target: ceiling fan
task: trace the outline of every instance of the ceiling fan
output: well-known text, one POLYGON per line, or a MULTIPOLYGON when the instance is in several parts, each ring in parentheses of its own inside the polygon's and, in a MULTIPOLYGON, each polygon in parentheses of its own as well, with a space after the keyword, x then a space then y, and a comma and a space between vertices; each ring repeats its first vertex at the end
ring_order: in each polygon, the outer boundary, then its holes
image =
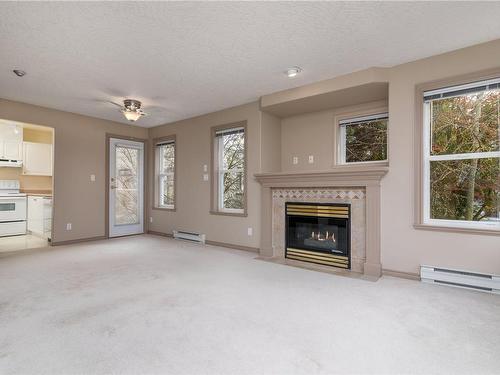
POLYGON ((138 100, 132 99, 123 99, 123 105, 110 101, 108 102, 120 107, 120 112, 124 115, 126 119, 132 122, 137 121, 140 117, 148 115, 141 109, 142 102, 138 100))

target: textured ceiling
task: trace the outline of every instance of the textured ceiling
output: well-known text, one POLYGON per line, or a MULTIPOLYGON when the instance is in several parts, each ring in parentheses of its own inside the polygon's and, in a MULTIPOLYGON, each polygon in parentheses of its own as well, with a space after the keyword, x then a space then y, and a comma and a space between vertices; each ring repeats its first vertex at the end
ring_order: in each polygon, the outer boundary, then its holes
POLYGON ((262 95, 374 66, 390 66, 499 38, 500 2, 475 2, 454 3, 395 2, 288 2, 210 2, 200 3, 178 2, 0 2, 0 97, 116 121, 127 122, 112 104, 105 100, 121 101, 125 96, 142 100, 149 115, 135 124, 149 127, 253 101, 262 95), (295 64, 305 69, 299 77, 289 80, 282 72, 295 64), (10 71, 14 68, 25 69, 29 74, 19 79, 10 71))

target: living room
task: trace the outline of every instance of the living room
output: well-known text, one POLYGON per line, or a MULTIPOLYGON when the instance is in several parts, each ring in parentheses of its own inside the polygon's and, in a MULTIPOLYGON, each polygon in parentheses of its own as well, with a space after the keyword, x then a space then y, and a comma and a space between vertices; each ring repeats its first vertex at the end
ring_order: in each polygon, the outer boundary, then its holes
MULTIPOLYGON (((54 173, 43 187, 52 200, 49 244, 3 250, 0 254, 0 326, 5 334, 0 341, 0 373, 170 373, 174 374, 451 373, 495 374, 499 369, 500 301, 500 35, 496 27, 500 6, 497 2, 198 2, 130 2, 40 3, 1 3, 0 46, 8 53, 0 64, 0 122, 50 131, 54 173)), ((7 174, 3 181, 23 181, 23 160, 17 160, 20 174, 7 174)))

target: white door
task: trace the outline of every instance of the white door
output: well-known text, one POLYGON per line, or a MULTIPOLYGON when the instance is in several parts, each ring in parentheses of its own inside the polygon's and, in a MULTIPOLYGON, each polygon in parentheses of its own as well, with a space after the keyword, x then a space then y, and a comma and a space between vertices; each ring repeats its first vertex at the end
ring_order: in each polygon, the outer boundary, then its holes
POLYGON ((112 237, 143 233, 144 229, 144 144, 140 142, 110 138, 109 179, 109 236, 112 237))

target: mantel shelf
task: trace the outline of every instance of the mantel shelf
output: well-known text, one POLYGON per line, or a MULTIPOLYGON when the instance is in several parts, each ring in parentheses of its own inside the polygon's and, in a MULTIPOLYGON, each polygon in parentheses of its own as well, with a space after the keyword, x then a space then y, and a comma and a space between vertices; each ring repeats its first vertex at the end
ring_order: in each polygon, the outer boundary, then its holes
POLYGON ((379 185, 382 178, 386 175, 389 170, 388 166, 337 166, 331 169, 322 171, 281 172, 275 173, 263 173, 254 175, 255 179, 265 187, 307 187, 360 186, 379 185))

